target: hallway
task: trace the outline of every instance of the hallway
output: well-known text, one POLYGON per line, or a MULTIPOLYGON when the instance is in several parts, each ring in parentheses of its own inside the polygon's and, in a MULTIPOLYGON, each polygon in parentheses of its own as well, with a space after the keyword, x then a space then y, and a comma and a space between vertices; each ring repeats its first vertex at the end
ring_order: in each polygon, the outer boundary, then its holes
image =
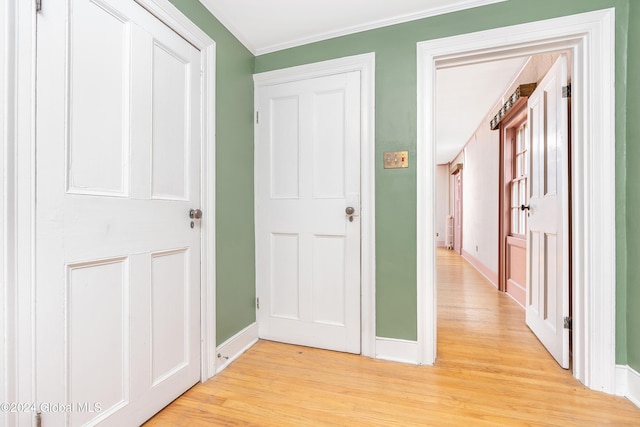
POLYGON ((352 426, 585 426, 640 426, 640 410, 626 399, 588 390, 577 382, 568 371, 561 369, 525 325, 523 310, 505 294, 500 293, 460 256, 444 249, 438 249, 438 357, 436 366, 415 366, 377 360, 354 355, 264 341, 260 341, 214 379, 194 387, 148 422, 146 426, 352 426))

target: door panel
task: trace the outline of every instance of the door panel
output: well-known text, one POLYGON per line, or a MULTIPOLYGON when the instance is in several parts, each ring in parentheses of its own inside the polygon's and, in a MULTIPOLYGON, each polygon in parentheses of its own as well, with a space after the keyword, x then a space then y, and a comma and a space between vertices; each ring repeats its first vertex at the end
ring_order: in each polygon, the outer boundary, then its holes
POLYGON ((69 187, 73 192, 82 194, 101 193, 126 196, 127 186, 125 169, 130 140, 126 136, 129 120, 127 112, 128 98, 126 91, 130 72, 130 48, 131 36, 126 18, 104 2, 98 1, 94 4, 74 3, 74 15, 87 23, 72 18, 69 57, 70 75, 69 84, 70 88, 68 105, 70 130, 68 149, 69 166, 69 187))
POLYGON ((569 330, 564 328, 564 317, 569 315, 569 258, 568 171, 568 140, 567 99, 562 97, 562 87, 567 85, 567 57, 562 54, 528 100, 531 149, 531 171, 528 227, 526 320, 527 324, 563 368, 569 368, 569 330))
POLYGON ((526 240, 510 236, 505 238, 506 242, 505 246, 506 252, 505 270, 506 276, 506 292, 510 294, 521 306, 525 307, 526 303, 526 240))
POLYGON ((298 268, 299 264, 299 235, 277 234, 273 233, 272 238, 271 256, 272 260, 271 269, 272 273, 271 280, 271 316, 287 319, 299 320, 299 272, 298 268))
POLYGON ((360 353, 360 235, 359 204, 360 182, 360 77, 358 72, 342 74, 264 87, 257 92, 260 119, 256 149, 256 235, 257 285, 260 307, 258 311, 260 334, 263 338, 329 349, 360 353), (344 212, 348 206, 354 207, 353 222, 344 212))
MULTIPOLYGON (((68 309, 68 328, 69 392, 69 402, 85 402, 88 398, 92 402, 100 402, 101 412, 110 413, 123 406, 128 399, 127 385, 129 374, 128 362, 130 355, 129 313, 130 309, 127 296, 129 291, 128 268, 128 259, 113 259, 102 261, 68 265, 67 275, 68 309), (95 316, 95 306, 100 306, 103 311, 101 315, 95 316)), ((92 419, 91 414, 75 411, 71 413, 71 425, 80 425, 92 419)))
POLYGON ((152 172, 153 192, 152 197, 156 199, 163 198, 174 200, 183 200, 187 197, 189 137, 188 127, 189 119, 187 105, 189 95, 186 91, 190 84, 189 79, 189 65, 177 52, 173 52, 169 48, 154 41, 153 52, 153 90, 152 94, 153 106, 152 172))
POLYGON ((184 349, 188 349, 189 305, 189 267, 190 263, 188 250, 183 249, 178 250, 151 254, 151 327, 152 381, 153 385, 158 384, 181 368, 188 364, 188 352, 184 349))
POLYGON ((313 237, 312 293, 312 322, 338 326, 345 326, 345 298, 344 291, 347 285, 345 282, 347 266, 345 264, 346 255, 345 250, 345 238, 341 236, 317 236, 313 237))
POLYGON ((139 425, 200 379, 200 228, 190 228, 189 209, 200 205, 200 52, 131 0, 54 1, 44 13, 38 14, 36 238, 36 373, 37 401, 70 405, 71 411, 42 413, 44 425, 139 425))
POLYGON ((299 113, 299 96, 288 96, 286 97, 272 99, 270 104, 271 114, 271 130, 273 134, 269 141, 271 147, 269 160, 272 166, 270 170, 270 185, 271 199, 298 199, 300 183, 299 178, 300 174, 299 165, 299 128, 300 124, 299 113))

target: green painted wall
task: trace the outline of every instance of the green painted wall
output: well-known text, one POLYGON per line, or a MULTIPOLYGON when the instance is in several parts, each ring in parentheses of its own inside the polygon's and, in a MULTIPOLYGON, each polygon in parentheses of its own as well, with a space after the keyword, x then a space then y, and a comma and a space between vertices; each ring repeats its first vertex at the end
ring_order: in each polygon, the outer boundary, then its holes
POLYGON ((184 14, 215 40, 216 44, 216 219, 216 253, 217 315, 216 330, 217 344, 221 343, 255 321, 255 280, 253 182, 253 84, 254 56, 215 18, 196 0, 170 0, 184 14))
POLYGON ((170 0, 217 42, 217 265, 217 337, 220 344, 255 320, 254 300, 255 294, 253 196, 253 72, 260 72, 368 52, 376 52, 376 176, 377 336, 416 340, 416 264, 415 257, 416 189, 415 160, 407 170, 384 170, 381 163, 382 151, 407 149, 415 157, 416 141, 416 42, 453 35, 612 7, 616 8, 616 209, 617 269, 617 362, 640 370, 640 264, 632 261, 640 258, 640 224, 634 220, 640 210, 640 169, 634 167, 640 160, 640 56, 640 5, 636 0, 515 0, 337 38, 254 58, 197 0, 170 0))
POLYGON ((628 358, 633 367, 640 368, 640 334, 632 332, 640 330, 640 310, 631 308, 640 305, 640 264, 627 268, 627 245, 629 259, 637 259, 640 251, 640 226, 626 221, 639 211, 640 199, 636 183, 640 182, 640 172, 625 169, 627 162, 640 161, 640 148, 636 140, 640 134, 638 115, 640 91, 637 77, 630 79, 627 95, 627 74, 638 77, 640 54, 637 25, 629 32, 629 22, 640 22, 637 1, 629 18, 629 0, 511 0, 501 3, 355 34, 256 57, 255 72, 261 72, 366 52, 376 52, 376 186, 377 336, 416 340, 416 315, 415 238, 416 178, 414 165, 407 170, 384 170, 381 165, 382 151, 406 149, 415 157, 416 140, 416 42, 453 35, 612 7, 616 7, 616 115, 617 267, 617 361, 625 364, 628 358), (630 34, 633 38, 627 50, 627 38, 630 34))
POLYGON ((640 3, 636 0, 630 0, 628 52, 627 120, 627 142, 626 146, 627 154, 627 201, 627 257, 629 261, 627 280, 627 323, 626 327, 627 339, 627 363, 636 370, 640 372, 640 261, 640 223, 638 219, 640 212, 640 151, 640 3))

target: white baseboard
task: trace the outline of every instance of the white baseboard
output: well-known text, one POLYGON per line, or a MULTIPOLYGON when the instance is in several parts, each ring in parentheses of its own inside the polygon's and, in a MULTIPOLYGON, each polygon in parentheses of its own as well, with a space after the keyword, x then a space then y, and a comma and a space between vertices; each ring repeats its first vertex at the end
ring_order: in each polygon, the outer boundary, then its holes
POLYGON ((231 363, 255 344, 258 340, 258 325, 254 322, 220 345, 216 349, 216 355, 217 359, 216 364, 216 374, 220 373, 223 370, 231 363))
POLYGON ((636 406, 640 407, 640 373, 639 373, 630 367, 628 367, 627 388, 627 392, 626 397, 633 402, 636 406))
POLYGON ((616 365, 615 370, 615 394, 618 396, 626 396, 628 388, 628 365, 616 365))
POLYGON ((616 365, 616 383, 615 395, 624 396, 637 406, 640 407, 640 373, 626 365, 616 365))
POLYGON ((413 341, 390 338, 376 337, 376 342, 375 351, 377 360, 378 359, 413 364, 418 364, 418 346, 417 341, 413 341))

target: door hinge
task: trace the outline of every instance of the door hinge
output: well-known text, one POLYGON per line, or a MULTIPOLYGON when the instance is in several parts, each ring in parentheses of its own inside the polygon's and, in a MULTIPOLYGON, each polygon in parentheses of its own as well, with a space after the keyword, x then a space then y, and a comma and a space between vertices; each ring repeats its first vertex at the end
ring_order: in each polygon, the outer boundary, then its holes
POLYGON ((568 86, 563 86, 562 89, 562 97, 565 98, 571 98, 571 84, 566 85, 568 86))
POLYGON ((42 0, 35 0, 35 2, 36 12, 40 12, 42 8, 42 0))
POLYGON ((256 111, 256 124, 259 124, 259 111, 256 111))
POLYGON ((564 317, 564 329, 568 329, 571 330, 572 328, 572 318, 570 317, 564 317))
POLYGON ((42 418, 41 413, 39 410, 35 415, 35 427, 42 427, 42 418))
POLYGON ((260 304, 259 297, 257 297, 256 300, 256 308, 259 309, 260 309, 260 304))

